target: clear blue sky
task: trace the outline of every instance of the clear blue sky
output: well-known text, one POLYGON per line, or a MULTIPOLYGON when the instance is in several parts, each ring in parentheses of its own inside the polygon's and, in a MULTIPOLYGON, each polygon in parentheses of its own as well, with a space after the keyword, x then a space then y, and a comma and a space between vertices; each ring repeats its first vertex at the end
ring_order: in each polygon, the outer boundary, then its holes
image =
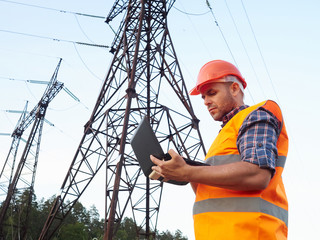
MULTIPOLYGON (((193 87, 198 71, 203 64, 213 59, 222 59, 230 61, 237 65, 248 82, 245 102, 250 105, 266 99, 272 99, 278 102, 283 111, 290 140, 289 154, 283 177, 289 201, 289 240, 320 239, 318 216, 320 212, 318 201, 320 194, 319 188, 320 180, 318 172, 320 164, 320 157, 317 151, 320 132, 318 125, 320 118, 318 107, 319 72, 320 38, 320 2, 315 0, 299 1, 295 0, 271 1, 236 0, 232 1, 210 1, 214 16, 210 13, 205 1, 177 0, 169 15, 168 21, 169 29, 188 89, 193 87)), ((36 80, 49 81, 58 62, 59 58, 63 58, 58 78, 81 102, 77 102, 64 91, 60 92, 49 106, 46 118, 56 126, 45 125, 41 145, 35 188, 37 196, 47 198, 58 192, 82 136, 83 126, 89 118, 104 78, 110 65, 111 55, 107 49, 84 46, 72 42, 82 42, 109 45, 113 42, 113 33, 103 19, 80 16, 71 12, 84 13, 106 17, 114 1, 91 0, 47 1, 39 0, 0 1, 0 133, 12 133, 19 116, 4 110, 22 110, 28 99, 30 108, 37 104, 46 86, 28 83, 24 80, 36 80), (17 2, 40 6, 34 7, 18 4, 17 2)), ((193 239, 192 207, 194 196, 189 186, 179 187, 167 185, 164 192, 158 227, 159 231, 180 229, 189 239, 193 239)), ((191 100, 197 115, 201 122, 202 133, 208 149, 221 125, 213 121, 203 106, 200 97, 192 97, 191 100)), ((79 201, 88 206, 95 204, 102 212, 104 208, 104 181, 101 173, 79 201)), ((11 143, 11 138, 7 136, 0 136, 0 164, 1 168, 11 143)), ((113 26, 116 31, 119 27, 114 22, 113 26)))

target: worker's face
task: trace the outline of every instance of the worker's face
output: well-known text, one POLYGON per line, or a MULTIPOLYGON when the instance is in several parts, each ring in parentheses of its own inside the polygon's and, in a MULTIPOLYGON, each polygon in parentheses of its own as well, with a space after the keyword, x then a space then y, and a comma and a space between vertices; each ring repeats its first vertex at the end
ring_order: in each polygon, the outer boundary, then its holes
POLYGON ((222 121, 222 118, 233 109, 237 106, 236 102, 232 94, 232 90, 231 85, 233 83, 208 83, 201 87, 200 90, 205 105, 206 105, 209 112, 213 119, 217 121, 222 121))

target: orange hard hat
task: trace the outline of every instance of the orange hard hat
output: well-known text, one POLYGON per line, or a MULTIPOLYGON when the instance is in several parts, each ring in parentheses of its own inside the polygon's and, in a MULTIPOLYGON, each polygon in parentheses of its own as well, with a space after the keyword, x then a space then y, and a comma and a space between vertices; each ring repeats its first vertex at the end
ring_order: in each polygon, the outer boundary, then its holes
POLYGON ((247 85, 239 70, 232 64, 226 61, 220 60, 214 60, 207 63, 201 68, 199 73, 198 76, 196 86, 188 93, 191 95, 196 95, 200 94, 200 90, 199 92, 200 87, 207 83, 214 82, 223 82, 222 78, 229 75, 236 76, 243 86, 243 89, 245 89, 247 85))

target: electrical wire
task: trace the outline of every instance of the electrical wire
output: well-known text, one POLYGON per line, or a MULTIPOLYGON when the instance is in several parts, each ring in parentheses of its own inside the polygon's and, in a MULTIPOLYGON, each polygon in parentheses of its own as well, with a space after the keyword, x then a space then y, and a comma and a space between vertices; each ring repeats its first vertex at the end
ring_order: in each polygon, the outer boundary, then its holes
POLYGON ((277 100, 280 104, 280 101, 277 94, 275 87, 272 80, 267 66, 264 58, 260 47, 258 42, 254 31, 250 20, 245 7, 243 1, 241 0, 241 3, 243 8, 248 22, 252 33, 254 37, 255 41, 256 44, 260 55, 265 68, 270 82, 276 97, 277 100))
POLYGON ((29 87, 26 81, 25 84, 29 92, 36 102, 37 102, 37 98, 33 93, 29 87))
POLYGON ((53 8, 45 7, 37 5, 23 3, 12 1, 4 0, 0 0, 2 2, 10 3, 15 4, 31 7, 33 7, 47 10, 56 11, 58 12, 71 14, 94 18, 105 19, 105 17, 103 16, 99 16, 90 14, 75 12, 63 10, 53 8))
POLYGON ((236 65, 237 65, 237 63, 232 52, 228 43, 220 26, 218 23, 217 19, 215 15, 209 2, 209 0, 206 0, 206 3, 207 5, 210 10, 212 16, 213 16, 215 23, 218 28, 223 39, 226 45, 233 60, 236 65))
POLYGON ((4 114, 8 121, 11 125, 14 129, 14 127, 15 125, 9 117, 6 111, 2 110, 0 110, 4 112, 4 114))
POLYGON ((90 73, 97 79, 102 82, 103 80, 94 73, 87 65, 84 61, 79 52, 75 44, 74 43, 74 47, 77 54, 79 58, 85 67, 89 72, 90 73))
MULTIPOLYGON (((225 43, 234 62, 237 67, 238 67, 237 61, 236 61, 229 45, 227 41, 219 24, 218 23, 217 19, 215 15, 209 2, 209 0, 206 0, 206 3, 208 7, 209 8, 212 15, 216 24, 225 43)), ((247 87, 248 94, 249 92, 250 97, 254 103, 254 101, 253 97, 249 89, 247 87)))
POLYGON ((83 45, 93 47, 106 48, 110 48, 109 46, 97 44, 82 42, 67 40, 60 39, 54 38, 43 36, 33 34, 17 32, 13 31, 0 29, 0 32, 3 32, 8 33, 21 35, 26 36, 39 38, 51 40, 61 42, 73 43, 74 44, 83 45))
POLYGON ((74 16, 79 27, 84 36, 92 43, 94 43, 85 32, 82 27, 76 15, 74 15, 74 16))
MULTIPOLYGON (((196 34, 204 47, 205 47, 207 53, 211 56, 210 51, 210 50, 207 46, 203 40, 203 39, 197 30, 197 28, 194 24, 191 18, 190 19, 190 15, 186 14, 186 15, 191 23, 193 28, 196 33, 196 34)), ((185 10, 184 12, 186 12, 185 10)))
POLYGON ((211 11, 209 11, 202 13, 191 13, 183 11, 174 6, 173 7, 173 8, 182 13, 188 15, 196 16, 200 16, 205 15, 210 12, 211 11))
POLYGON ((253 64, 246 48, 243 40, 239 31, 236 23, 233 16, 228 4, 226 0, 225 1, 225 3, 228 10, 230 16, 232 20, 233 24, 234 25, 238 36, 241 42, 243 48, 245 52, 252 69, 254 73, 255 77, 262 92, 265 98, 265 94, 264 92, 261 84, 259 80, 259 78, 256 72, 253 64))
MULTIPOLYGON (((250 20, 245 7, 243 1, 241 0, 242 6, 244 10, 247 20, 251 29, 253 35, 263 63, 265 68, 270 82, 272 87, 275 94, 275 96, 279 104, 281 105, 280 100, 278 96, 274 85, 272 80, 268 69, 264 58, 260 47, 259 45, 254 31, 250 20)), ((295 143, 295 139, 293 137, 291 140, 293 147, 294 150, 300 164, 301 165, 303 166, 300 153, 299 152, 299 146, 295 143)), ((288 121, 286 125, 288 133, 293 132, 291 131, 290 122, 289 123, 288 121)), ((304 167, 303 169, 302 167, 302 171, 305 171, 304 167)))
MULTIPOLYGON (((43 57, 58 59, 60 59, 60 57, 47 55, 43 54, 39 54, 37 53, 31 52, 20 50, 19 51, 15 49, 6 49, 0 48, 0 51, 13 53, 16 54, 16 52, 19 52, 19 54, 21 53, 31 55, 43 57)), ((0 54, 1 56, 1 52, 0 54)))

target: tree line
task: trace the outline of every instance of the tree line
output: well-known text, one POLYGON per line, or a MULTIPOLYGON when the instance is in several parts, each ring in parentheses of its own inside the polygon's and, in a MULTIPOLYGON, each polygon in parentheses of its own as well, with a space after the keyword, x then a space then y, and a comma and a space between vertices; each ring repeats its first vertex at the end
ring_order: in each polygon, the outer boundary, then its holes
MULTIPOLYGON (((64 220, 62 226, 55 234, 52 240, 102 240, 104 232, 104 219, 100 217, 98 210, 94 205, 88 209, 85 207, 78 201, 64 220)), ((25 192, 15 194, 14 201, 11 202, 6 215, 6 219, 2 227, 2 234, 5 240, 13 240, 20 239, 21 230, 23 227, 23 223, 20 219, 25 219, 25 209, 28 203, 29 194, 26 190, 25 192)), ((36 195, 32 196, 31 208, 29 212, 29 218, 27 230, 27 239, 38 239, 42 230, 42 228, 47 218, 56 197, 54 196, 46 200, 43 198, 37 202, 36 195)), ((125 217, 122 221, 114 239, 117 240, 138 240, 137 233, 137 227, 132 218, 125 217)), ((187 240, 180 230, 177 230, 173 233, 167 230, 160 232, 158 230, 155 234, 154 240, 187 240)))

